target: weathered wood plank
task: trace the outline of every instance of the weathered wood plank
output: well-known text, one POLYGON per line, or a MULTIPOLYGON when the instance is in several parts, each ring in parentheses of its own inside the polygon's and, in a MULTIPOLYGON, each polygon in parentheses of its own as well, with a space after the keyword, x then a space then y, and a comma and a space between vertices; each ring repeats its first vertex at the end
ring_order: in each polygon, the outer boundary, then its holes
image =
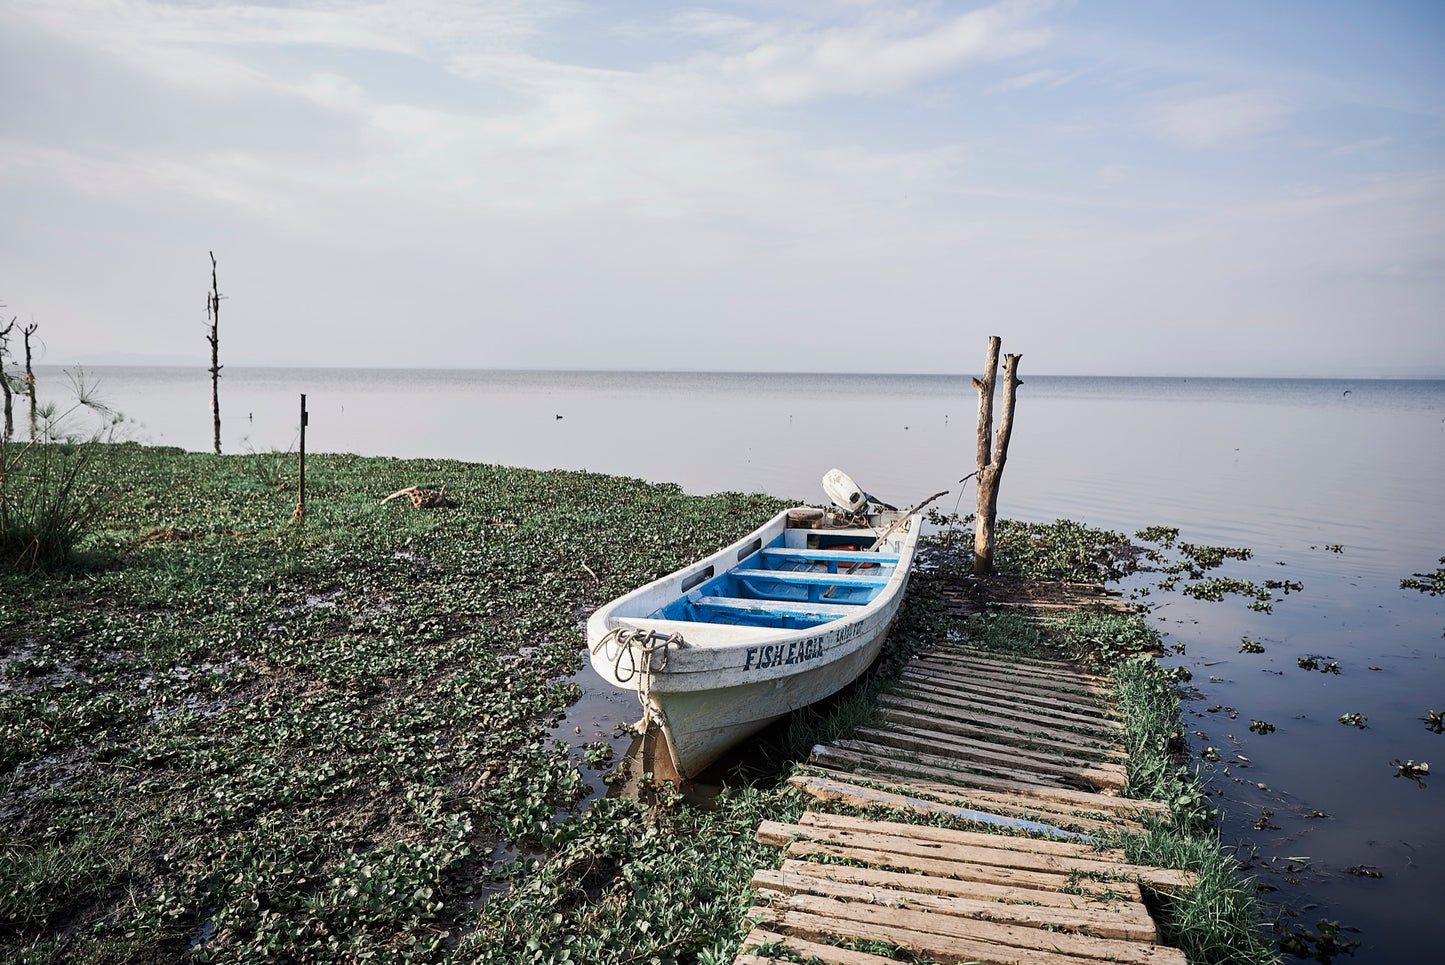
POLYGON ((984 800, 996 800, 1002 802, 1016 802, 1035 808, 1048 808, 1063 809, 1066 813, 1079 810, 1108 814, 1112 818, 1133 819, 1143 815, 1165 818, 1171 813, 1164 803, 1107 795, 1092 795, 1092 800, 1081 803, 1056 799, 1051 792, 1036 794, 1036 788, 1022 788, 1011 790, 994 790, 964 787, 921 779, 910 779, 906 782, 909 787, 935 795, 977 796, 984 800))
POLYGON ((964 820, 975 820, 974 815, 985 814, 985 821, 1006 820, 1021 821, 1067 831, 1111 831, 1117 829, 1117 824, 1091 818, 1080 817, 1063 812, 1053 813, 1024 812, 1019 808, 1005 809, 995 804, 982 804, 964 801, 954 804, 929 799, 910 794, 906 785, 893 785, 894 791, 868 787, 840 778, 823 778, 811 776, 795 776, 789 779, 793 785, 818 800, 837 801, 857 807, 881 806, 922 813, 942 813, 964 820))
POLYGON ((1032 704, 1058 707, 1074 713, 1105 715, 1112 715, 1114 709, 1102 696, 1049 687, 1017 678, 1001 677, 980 672, 973 672, 960 668, 947 668, 935 663, 916 660, 907 667, 907 674, 914 674, 936 680, 951 687, 971 687, 993 694, 1004 694, 1032 704))
POLYGON ((978 648, 946 643, 942 643, 927 652, 930 659, 952 660, 982 666, 988 666, 1004 672, 1031 673, 1056 676, 1061 679, 1076 680, 1103 688, 1110 686, 1108 678, 1083 669, 1079 664, 1071 661, 1048 660, 1043 658, 999 657, 978 648))
POLYGON ((986 709, 990 713, 1012 719, 1018 719, 1098 735, 1107 740, 1124 732, 1122 723, 1097 715, 1091 716, 1063 711, 1015 698, 1003 692, 989 692, 976 687, 938 685, 936 681, 914 674, 906 673, 898 678, 893 689, 926 694, 931 701, 957 707, 986 709))
POLYGON ((927 842, 982 847, 1070 857, 1083 857, 1097 860, 1123 862, 1123 852, 1117 849, 1097 850, 1091 844, 1002 833, 990 833, 874 819, 845 815, 809 811, 800 816, 799 825, 825 829, 884 834, 927 842))
POLYGON ((1088 679, 1053 670, 1004 669, 996 666, 967 660, 926 653, 916 656, 908 666, 923 668, 931 672, 972 679, 998 686, 1025 688, 1038 693, 1059 696, 1076 701, 1112 703, 1111 688, 1094 683, 1088 679))
POLYGON ((900 749, 916 744, 920 749, 935 748, 932 752, 942 756, 964 756, 977 755, 978 760, 990 760, 1009 765, 1018 770, 1037 768, 1067 770, 1072 772, 1085 768, 1123 769, 1118 765, 1084 762, 1066 756, 1055 750, 1039 750, 997 743, 985 738, 973 738, 945 733, 921 726, 885 722, 877 727, 857 728, 854 733, 858 737, 866 736, 878 743, 892 743, 877 740, 878 733, 896 735, 900 749))
POLYGON ((931 705, 937 711, 951 717, 977 723, 989 723, 1004 727, 1032 729, 1057 739, 1085 740, 1106 744, 1120 744, 1125 734, 1123 728, 1115 722, 1054 713, 1039 708, 1022 705, 1001 697, 988 698, 972 693, 963 693, 935 686, 925 680, 898 678, 886 692, 931 705))
POLYGON ((1120 747, 1106 747, 1084 741, 1070 741, 1043 730, 1028 734, 1005 728, 983 724, 966 723, 932 714, 885 706, 880 709, 879 717, 891 724, 947 735, 953 738, 975 740, 997 746, 1013 747, 1036 754, 1063 757, 1074 763, 1115 762, 1121 764, 1127 760, 1127 753, 1120 747))
POLYGON ((834 945, 808 940, 758 927, 751 930, 742 943, 743 952, 734 960, 733 965, 768 965, 785 962, 774 957, 752 954, 748 949, 763 946, 778 945, 792 952, 815 959, 828 965, 903 965, 899 960, 878 955, 846 949, 834 945))
POLYGON ((873 743, 929 755, 998 765, 1007 773, 1046 774, 1060 778, 1075 786, 1122 789, 1128 785, 1127 773, 1122 766, 1103 764, 1088 766, 1074 766, 1060 762, 1056 755, 1051 759, 1019 748, 1001 747, 967 739, 957 739, 910 728, 893 726, 882 729, 860 728, 855 730, 856 735, 873 743))
POLYGON ((1111 690, 1108 680, 1081 671, 1077 668, 1016 665, 981 656, 977 654, 935 649, 918 655, 914 661, 960 673, 989 676, 1001 680, 1016 680, 1020 682, 1064 689, 1076 693, 1108 700, 1111 690))
POLYGON ((1111 753, 1127 757, 1118 742, 1121 735, 1095 737, 1057 729, 1036 722, 1036 718, 1007 718, 995 716, 979 710, 957 709, 941 706, 921 697, 912 697, 897 693, 883 692, 878 695, 878 702, 886 710, 895 709, 907 713, 922 714, 933 720, 939 729, 967 728, 998 732, 1000 737, 1007 740, 1048 740, 1055 746, 1077 747, 1082 754, 1111 753))
MULTIPOLYGON (((1047 850, 1018 850, 1018 843, 1036 840, 1003 836, 982 836, 1007 841, 1010 847, 973 843, 976 833, 956 831, 957 840, 931 839, 898 834, 888 823, 880 822, 868 831, 849 827, 782 824, 764 820, 756 834, 760 843, 782 846, 797 840, 813 841, 894 854, 939 859, 967 865, 1003 868, 1068 877, 1080 873, 1109 875, 1148 883, 1151 888, 1173 891, 1187 890, 1194 885, 1194 875, 1180 870, 1128 864, 1121 861, 1055 853, 1047 850)), ((1051 848, 1077 846, 1051 841, 1040 843, 1051 848)))
POLYGON ((1119 915, 1107 910, 1072 909, 1003 902, 957 896, 922 893, 776 870, 760 870, 752 877, 751 886, 765 896, 769 893, 784 895, 804 894, 847 901, 859 901, 890 907, 900 907, 1002 924, 1018 925, 1033 928, 1057 928, 1099 937, 1151 943, 1158 937, 1153 922, 1119 915))
POLYGON ((974 961, 1010 965, 1079 965, 1080 958, 1148 965, 1187 965, 1183 952, 1163 946, 1068 934, 1024 927, 960 920, 949 916, 799 895, 763 910, 765 924, 809 938, 829 934, 846 934, 865 939, 888 942, 948 962, 974 961), (978 937, 981 929, 988 937, 978 937))
POLYGON ((790 858, 784 860, 780 870, 786 873, 919 893, 949 895, 1004 904, 1020 904, 1078 911, 1094 911, 1152 924, 1152 919, 1141 900, 1130 900, 1118 894, 1085 895, 1041 889, 1032 889, 933 875, 920 872, 901 872, 854 865, 816 863, 790 858))
POLYGON ((1072 807, 1101 810, 1122 810, 1126 813, 1145 811, 1167 815, 1167 808, 1161 804, 1050 786, 1046 786, 967 773, 954 769, 947 770, 901 762, 877 754, 818 744, 812 751, 812 761, 824 765, 840 765, 861 773, 903 774, 923 778, 934 778, 955 792, 961 787, 1024 793, 1038 798, 1067 804, 1072 807))
POLYGON ((1048 784, 1001 776, 976 767, 964 767, 961 762, 951 762, 949 767, 940 767, 898 759, 887 754, 888 749, 854 742, 839 742, 833 745, 814 746, 810 759, 814 764, 844 767, 863 773, 890 775, 911 780, 915 778, 931 779, 952 785, 1002 790, 1022 790, 1040 792, 1057 792, 1090 793, 1063 787, 1056 783, 1048 784), (859 746, 870 748, 867 752, 855 748, 859 746))
MULTIPOLYGON (((985 776, 1030 786, 1060 789, 1078 788, 1079 784, 1060 775, 1027 768, 1022 768, 995 761, 977 760, 912 751, 900 755, 900 749, 868 740, 839 740, 834 742, 835 747, 876 756, 893 758, 896 767, 925 767, 941 774, 968 774, 971 778, 985 776)), ((1082 790, 1092 791, 1097 789, 1089 787, 1082 790)))
POLYGON ((1080 879, 1071 883, 1069 876, 993 865, 974 865, 950 860, 815 840, 796 840, 786 845, 785 852, 789 857, 807 859, 817 856, 825 856, 863 862, 875 866, 992 885, 1029 890, 1063 892, 1068 889, 1095 896, 1116 894, 1128 900, 1142 902, 1142 893, 1136 883, 1127 881, 1100 882, 1089 879, 1080 879))

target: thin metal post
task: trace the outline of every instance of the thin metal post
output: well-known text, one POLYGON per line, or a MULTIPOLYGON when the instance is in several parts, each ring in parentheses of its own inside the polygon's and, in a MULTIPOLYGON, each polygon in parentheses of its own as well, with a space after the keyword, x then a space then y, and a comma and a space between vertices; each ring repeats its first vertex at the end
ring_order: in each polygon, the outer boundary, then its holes
POLYGON ((293 520, 298 523, 304 523, 305 509, 305 450, 306 429, 308 422, 308 415, 306 407, 306 394, 302 393, 300 397, 300 427, 298 457, 298 501, 293 516, 293 520))

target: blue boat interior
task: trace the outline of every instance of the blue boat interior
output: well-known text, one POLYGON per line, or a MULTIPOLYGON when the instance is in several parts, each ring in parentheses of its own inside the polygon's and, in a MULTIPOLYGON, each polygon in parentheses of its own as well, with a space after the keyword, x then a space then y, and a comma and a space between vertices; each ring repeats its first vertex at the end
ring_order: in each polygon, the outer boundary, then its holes
POLYGON ((786 547, 782 535, 766 546, 745 547, 737 566, 715 575, 708 569, 694 575, 691 586, 684 582, 685 595, 649 615, 657 619, 784 629, 806 629, 841 619, 873 600, 891 578, 899 560, 899 555, 870 551, 854 537, 831 537, 821 534, 814 539, 820 545, 806 548, 786 547))

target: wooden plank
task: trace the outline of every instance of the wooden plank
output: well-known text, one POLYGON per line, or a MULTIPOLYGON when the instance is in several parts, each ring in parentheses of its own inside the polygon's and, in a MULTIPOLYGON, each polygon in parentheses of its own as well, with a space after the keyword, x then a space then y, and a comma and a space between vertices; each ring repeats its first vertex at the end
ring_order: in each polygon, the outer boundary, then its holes
POLYGON ((897 786, 891 791, 868 787, 841 779, 796 775, 789 779, 793 785, 818 800, 837 801, 856 807, 881 806, 914 812, 947 814, 960 820, 976 820, 975 815, 984 814, 987 821, 1006 820, 1022 821, 1068 831, 1114 831, 1118 826, 1102 820, 1078 817, 1064 813, 1053 815, 1001 813, 997 806, 983 807, 963 802, 955 804, 931 800, 907 793, 905 787, 897 786))
POLYGON ((891 723, 952 736, 985 741, 997 745, 1005 745, 1038 752, 1052 751, 1086 761, 1101 759, 1120 761, 1127 760, 1127 753, 1120 748, 1095 745, 1061 739, 1042 730, 1029 734, 940 717, 934 714, 884 706, 878 716, 891 723))
POLYGON ((1140 965, 1171 960, 1185 961, 1182 952, 1149 942, 1095 936, 1033 926, 989 921, 979 918, 961 918, 925 909, 898 908, 798 893, 779 902, 782 907, 848 922, 902 927, 917 935, 934 935, 957 941, 978 942, 1039 952, 1058 953, 1089 959, 1140 965))
POLYGON ((1009 673, 986 667, 924 656, 915 657, 908 666, 951 678, 967 679, 997 687, 1016 688, 1044 697, 1058 697, 1077 702, 1110 702, 1111 692, 1108 688, 1059 678, 1051 674, 1044 677, 1020 673, 1009 673))
POLYGON ((815 840, 799 839, 786 845, 785 852, 789 857, 808 858, 824 856, 861 862, 882 868, 913 872, 971 882, 1033 891, 1078 892, 1084 895, 1105 896, 1119 896, 1127 900, 1142 902, 1142 893, 1136 883, 1127 881, 1102 882, 1085 878, 1071 882, 1069 876, 993 865, 975 865, 943 859, 815 840))
POLYGON ((1008 663, 961 653, 932 650, 918 654, 914 660, 958 673, 987 675, 1002 680, 1011 680, 1054 688, 1063 688, 1073 692, 1107 698, 1112 692, 1111 680, 1082 672, 1078 667, 1060 666, 1028 666, 1008 663))
MULTIPOLYGON (((1156 890, 1183 891, 1193 887, 1195 876, 1185 871, 1129 864, 1119 861, 997 846, 927 839, 897 834, 881 823, 873 830, 786 824, 764 820, 756 834, 760 843, 782 846, 797 840, 820 842, 905 856, 924 857, 973 866, 999 868, 1068 877, 1077 873, 1111 875, 1147 883, 1156 890)), ((1011 843, 1035 840, 1006 836, 985 836, 1006 839, 1011 843)), ((1056 847, 1065 844, 1060 842, 1036 842, 1056 847)), ((974 833, 955 831, 954 835, 969 835, 974 833)))
POLYGON ((1002 965, 1080 965, 1079 960, 1128 962, 1134 965, 1188 965, 1182 952, 1164 946, 1068 934, 1018 926, 997 925, 936 914, 800 895, 763 910, 764 922, 774 928, 807 937, 840 934, 897 945, 948 962, 975 962, 1002 965))
POLYGON ((883 692, 878 695, 878 702, 885 710, 892 709, 923 715, 934 721, 937 729, 951 731, 961 728, 996 732, 1000 739, 1007 741, 1048 740, 1051 746, 1074 747, 1081 753, 1097 754, 1110 753, 1127 758, 1127 754, 1117 743, 1118 734, 1097 738, 1067 731, 1060 731, 1035 722, 1035 718, 1006 719, 979 712, 944 707, 921 698, 897 693, 883 692))
POLYGON ((1017 719, 1094 735, 1107 740, 1124 733, 1124 726, 1117 721, 1054 710, 1014 699, 1003 693, 986 693, 977 688, 951 688, 906 672, 900 676, 892 689, 921 694, 931 701, 958 708, 979 710, 1008 719, 1017 719))
POLYGON ((1073 766, 1012 747, 1003 747, 965 739, 953 739, 919 730, 894 726, 883 729, 859 728, 854 731, 858 737, 876 743, 918 753, 993 764, 1012 771, 1057 776, 1076 786, 1122 789, 1128 785, 1126 770, 1118 765, 1073 766))
POLYGON ((1065 725, 1099 731, 1112 735, 1122 734, 1126 729, 1123 722, 1111 716, 1102 706, 1063 701, 1012 690, 1006 687, 967 682, 916 670, 909 670, 898 678, 899 683, 912 688, 924 688, 959 701, 991 706, 999 705, 1033 718, 1045 726, 1065 725))
POLYGON ((1051 676, 1064 680, 1074 680, 1107 689, 1111 682, 1107 677, 1092 673, 1071 660, 1046 660, 1041 657, 1002 657, 976 647, 960 646, 943 642, 928 652, 929 659, 942 660, 955 660, 977 666, 987 666, 1005 673, 1032 673, 1032 675, 1051 676))
POLYGON ((1122 765, 1097 762, 1081 761, 1078 755, 1070 755, 1056 749, 1028 748, 997 742, 989 738, 970 738, 935 730, 925 724, 915 725, 886 721, 877 727, 859 728, 854 732, 861 737, 865 729, 875 734, 884 733, 894 734, 920 744, 922 749, 933 746, 941 756, 965 756, 976 753, 980 760, 993 760, 1011 764, 1019 768, 1038 767, 1070 770, 1097 769, 1123 772, 1122 765))
POLYGON ((1091 910, 1153 925, 1153 921, 1141 900, 1132 900, 1116 895, 1085 895, 1056 891, 1006 886, 915 872, 900 872, 854 865, 813 863, 790 858, 784 860, 781 870, 785 873, 925 894, 951 895, 1001 904, 1020 904, 1075 911, 1091 910))
POLYGON ((860 901, 882 906, 924 911, 961 918, 1034 928, 1060 929, 1098 937, 1152 943, 1157 940, 1157 929, 1145 913, 1143 917, 1118 915, 1106 909, 1075 909, 1003 902, 957 896, 923 893, 839 880, 835 878, 775 870, 759 870, 752 878, 750 885, 764 897, 803 894, 846 901, 860 901))
POLYGON ((1086 716, 1113 717, 1112 706, 1103 699, 1087 694, 1043 686, 1012 678, 997 678, 989 675, 943 669, 929 663, 915 661, 908 666, 905 676, 913 675, 935 681, 950 689, 974 690, 991 695, 1003 695, 1031 705, 1057 708, 1086 716))
POLYGON ((897 755, 886 753, 891 749, 850 741, 827 746, 815 746, 810 757, 811 763, 844 767, 860 772, 890 775, 911 781, 917 777, 962 786, 1001 790, 1026 790, 1040 792, 1071 792, 1075 790, 1055 784, 1043 784, 986 772, 982 768, 965 766, 960 762, 952 762, 947 768, 898 759, 897 755))
POLYGON ((1141 942, 1154 942, 1158 934, 1152 922, 1119 916, 1108 911, 1067 909, 907 891, 781 871, 759 870, 752 878, 750 885, 763 896, 804 894, 847 901, 861 901, 884 906, 906 908, 959 917, 1034 928, 1056 928, 1099 937, 1141 942))
POLYGON ((942 644, 926 652, 930 658, 953 660, 991 667, 1007 672, 1033 672, 1056 675, 1065 679, 1075 679, 1098 686, 1106 688, 1110 685, 1108 677, 1095 674, 1083 669, 1079 664, 1071 661, 1048 660, 1041 658, 1003 658, 977 648, 947 644, 942 644))
POLYGON ((791 964, 792 959, 784 960, 752 954, 747 950, 751 947, 779 945, 790 951, 830 965, 903 965, 899 960, 868 953, 851 950, 820 942, 816 942, 755 926, 742 942, 742 952, 732 965, 768 965, 785 962, 791 964))
POLYGON ((1080 810, 1097 814, 1102 813, 1114 818, 1134 819, 1144 814, 1166 820, 1170 814, 1168 806, 1163 803, 1108 795, 1093 795, 1093 800, 1087 803, 1079 803, 1056 800, 1049 795, 1033 794, 1034 789, 1000 790, 967 788, 919 779, 908 779, 907 786, 912 789, 946 798, 972 798, 1040 809, 1050 808, 1069 813, 1080 810))
MULTIPOLYGON (((920 798, 926 801, 947 804, 1089 831, 1095 825, 1102 829, 1116 829, 1122 826, 1139 827, 1142 823, 1129 814, 1100 808, 1085 808, 1032 796, 1021 792, 998 791, 947 785, 918 778, 903 778, 891 776, 864 777, 853 772, 813 766, 823 773, 823 778, 843 786, 861 786, 868 790, 920 798)), ((799 785, 802 789, 816 797, 828 799, 810 788, 799 785)), ((1121 803, 1128 804, 1131 800, 1120 798, 1121 803)))
POLYGON ((1098 850, 1092 844, 1002 833, 991 833, 858 817, 854 816, 809 811, 800 816, 799 825, 824 829, 884 834, 936 843, 983 847, 1068 857, 1081 857, 1095 860, 1123 862, 1124 854, 1117 849, 1098 850))
POLYGON ((764 547, 759 552, 761 557, 768 558, 853 563, 897 564, 900 558, 898 553, 877 552, 870 550, 846 550, 776 547, 764 547))
POLYGON ((954 769, 948 770, 900 762, 885 756, 833 746, 819 745, 813 749, 813 760, 817 763, 847 765, 856 771, 862 768, 875 772, 915 775, 927 778, 936 778, 956 790, 962 786, 1025 793, 1044 799, 1088 809, 1115 809, 1155 811, 1160 810, 1167 814, 1167 808, 1160 804, 1064 788, 1044 786, 968 773, 954 769))
MULTIPOLYGON (((986 777, 1036 787, 1070 789, 1078 787, 1078 782, 1072 782, 1060 775, 1031 770, 993 761, 976 760, 911 751, 901 755, 900 749, 871 741, 849 739, 834 741, 835 747, 892 759, 896 768, 925 767, 942 775, 965 773, 971 776, 986 777)), ((1091 792, 1095 788, 1083 788, 1091 792)))
POLYGON ((975 691, 955 690, 924 678, 905 675, 897 679, 888 692, 903 694, 910 699, 925 701, 939 706, 964 719, 986 719, 1013 726, 1025 726, 1042 730, 1047 734, 1067 733, 1105 743, 1118 743, 1126 732, 1124 726, 1115 721, 1051 711, 1046 708, 1010 700, 1007 695, 986 696, 975 691))

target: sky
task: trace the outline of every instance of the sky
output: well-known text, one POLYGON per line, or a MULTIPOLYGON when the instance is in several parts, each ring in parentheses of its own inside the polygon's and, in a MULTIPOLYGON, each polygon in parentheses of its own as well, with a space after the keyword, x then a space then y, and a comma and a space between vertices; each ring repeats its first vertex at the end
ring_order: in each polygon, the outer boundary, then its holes
POLYGON ((35 333, 40 362, 210 364, 205 305, 216 255, 222 363, 420 367, 974 373, 992 334, 1023 357, 1019 374, 1445 377, 1445 3, 1339 0, 1003 0, 997 3, 822 0, 680 4, 606 0, 301 0, 258 4, 219 0, 0 0, 0 305, 35 333))

